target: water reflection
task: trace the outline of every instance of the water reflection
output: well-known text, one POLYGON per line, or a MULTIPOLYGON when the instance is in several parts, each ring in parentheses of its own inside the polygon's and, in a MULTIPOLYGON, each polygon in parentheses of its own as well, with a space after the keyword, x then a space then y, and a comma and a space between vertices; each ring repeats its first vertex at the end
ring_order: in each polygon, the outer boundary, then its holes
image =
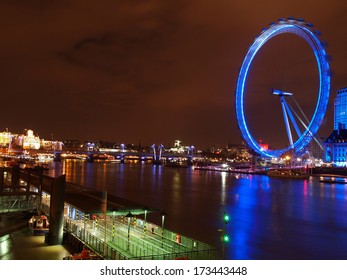
POLYGON ((221 205, 225 205, 226 195, 227 178, 227 173, 225 172, 221 172, 221 205))
MULTIPOLYGON (((226 228, 231 237, 226 249, 226 256, 230 259, 347 259, 347 186, 340 184, 330 184, 319 182, 318 177, 307 180, 282 180, 265 176, 198 171, 187 168, 171 168, 146 164, 93 163, 88 165, 82 162, 70 161, 63 164, 56 164, 52 172, 56 174, 66 169, 67 179, 90 188, 107 189, 108 193, 123 197, 160 209, 164 209, 168 214, 165 224, 169 229, 211 244, 221 248, 220 234, 218 230, 224 227, 222 217, 224 210, 230 214, 230 220, 226 228)), ((160 216, 151 215, 147 219, 160 223, 160 216)))

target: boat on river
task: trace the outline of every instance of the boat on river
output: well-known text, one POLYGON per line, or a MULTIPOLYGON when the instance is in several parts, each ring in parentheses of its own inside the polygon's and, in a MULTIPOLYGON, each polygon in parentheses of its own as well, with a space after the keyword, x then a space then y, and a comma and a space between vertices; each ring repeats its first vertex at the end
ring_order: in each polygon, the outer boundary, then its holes
POLYGON ((34 235, 44 235, 49 232, 49 221, 47 216, 45 215, 35 215, 31 217, 28 223, 29 227, 33 234, 34 235))
POLYGON ((311 176, 308 173, 302 170, 290 169, 280 169, 276 170, 271 170, 267 172, 267 175, 270 177, 282 178, 297 179, 307 179, 311 176))
POLYGON ((319 182, 327 183, 336 184, 347 184, 347 182, 346 178, 340 178, 330 177, 332 178, 328 177, 329 178, 325 177, 321 179, 320 178, 319 182))

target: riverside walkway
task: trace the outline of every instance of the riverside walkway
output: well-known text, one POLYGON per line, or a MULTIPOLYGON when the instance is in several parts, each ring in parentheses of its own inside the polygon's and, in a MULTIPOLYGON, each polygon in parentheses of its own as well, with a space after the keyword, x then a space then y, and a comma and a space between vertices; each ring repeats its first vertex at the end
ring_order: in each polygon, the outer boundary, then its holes
MULTIPOLYGON (((78 242, 91 249, 103 259, 129 260, 138 259, 166 260, 177 259, 193 259, 197 260, 220 259, 220 253, 218 249, 200 241, 182 235, 165 228, 165 212, 102 192, 87 190, 81 186, 79 186, 65 181, 64 226, 64 242, 78 242), (149 222, 147 217, 153 213, 160 214, 162 219, 161 226, 149 222)), ((36 205, 38 209, 49 215, 52 200, 50 190, 55 178, 44 175, 40 176, 27 170, 20 170, 19 187, 9 188, 9 183, 3 185, 2 190, 5 195, 0 202, 0 208, 4 211, 8 210, 17 211, 22 207, 26 209, 36 205), (8 209, 12 205, 17 205, 17 208, 8 209)), ((4 182, 11 182, 13 174, 7 171, 4 182)))
POLYGON ((165 229, 162 234, 162 228, 150 223, 146 224, 154 231, 145 231, 143 225, 143 220, 138 219, 128 222, 121 216, 117 218, 106 217, 106 223, 102 220, 80 220, 78 221, 67 218, 65 221, 65 229, 79 239, 91 249, 106 259, 121 259, 125 260, 132 259, 150 259, 154 260, 187 259, 195 259, 200 260, 215 259, 219 258, 219 251, 209 245, 175 233, 165 229))

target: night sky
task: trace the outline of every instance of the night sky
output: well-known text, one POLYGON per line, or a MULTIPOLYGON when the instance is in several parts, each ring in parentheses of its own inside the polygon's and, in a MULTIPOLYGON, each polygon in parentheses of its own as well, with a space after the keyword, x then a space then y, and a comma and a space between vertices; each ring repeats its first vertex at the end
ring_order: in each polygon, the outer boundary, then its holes
MULTIPOLYGON (((234 94, 238 72, 248 48, 264 26, 283 17, 305 18, 321 31, 322 37, 328 44, 327 51, 333 59, 331 65, 333 72, 328 112, 319 132, 319 136, 328 136, 333 128, 333 99, 338 89, 347 86, 347 25, 346 21, 347 5, 345 0, 315 1, 246 1, 222 0, 210 1, 198 0, 182 1, 136 0, 132 1, 48 0, 1 0, 0 5, 0 18, 1 34, 0 53, 1 131, 8 130, 18 134, 28 127, 42 138, 67 139, 100 140, 149 145, 155 143, 169 145, 179 138, 185 144, 204 148, 210 145, 224 146, 229 143, 240 143, 241 137, 236 120, 234 108, 234 94)), ((306 42, 297 37, 284 35, 270 41, 257 57, 250 74, 246 113, 250 120, 250 126, 255 135, 274 146, 282 143, 280 130, 284 128, 282 115, 274 116, 279 112, 279 102, 267 92, 270 87, 284 87, 284 90, 295 92, 301 106, 310 114, 315 105, 318 77, 315 61, 312 53, 306 42)))

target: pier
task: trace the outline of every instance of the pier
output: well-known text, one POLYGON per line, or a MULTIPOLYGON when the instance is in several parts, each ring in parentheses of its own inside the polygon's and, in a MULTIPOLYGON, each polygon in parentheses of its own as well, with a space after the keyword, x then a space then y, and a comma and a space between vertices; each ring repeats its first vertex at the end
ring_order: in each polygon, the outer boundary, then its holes
POLYGON ((78 252, 87 247, 103 259, 119 259, 123 260, 140 259, 154 259, 158 260, 173 259, 220 259, 219 249, 194 239, 165 228, 166 213, 162 210, 143 205, 99 191, 88 190, 83 187, 65 181, 65 176, 55 177, 44 175, 44 169, 35 167, 29 168, 21 168, 15 166, 4 168, 2 174, 0 209, 2 213, 29 211, 37 210, 47 215, 51 219, 49 233, 45 238, 46 246, 58 245, 66 242, 78 252), (160 215, 162 223, 158 225, 149 222, 150 215, 160 215), (62 206, 58 206, 62 197, 64 200, 62 206))

